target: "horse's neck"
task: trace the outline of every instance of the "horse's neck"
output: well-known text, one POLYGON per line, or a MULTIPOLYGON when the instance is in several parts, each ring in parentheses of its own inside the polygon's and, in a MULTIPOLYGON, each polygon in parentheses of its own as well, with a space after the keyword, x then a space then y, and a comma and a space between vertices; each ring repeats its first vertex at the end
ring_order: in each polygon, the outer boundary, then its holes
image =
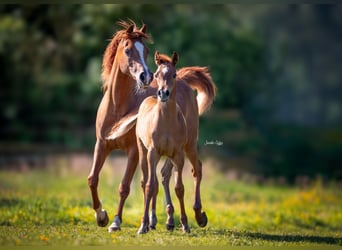
POLYGON ((110 83, 107 92, 108 90, 109 105, 112 106, 114 112, 116 116, 121 116, 126 114, 130 110, 131 106, 132 100, 134 100, 134 91, 135 83, 133 79, 129 75, 122 73, 118 64, 117 65, 114 60, 113 67, 111 73, 110 79, 110 83))

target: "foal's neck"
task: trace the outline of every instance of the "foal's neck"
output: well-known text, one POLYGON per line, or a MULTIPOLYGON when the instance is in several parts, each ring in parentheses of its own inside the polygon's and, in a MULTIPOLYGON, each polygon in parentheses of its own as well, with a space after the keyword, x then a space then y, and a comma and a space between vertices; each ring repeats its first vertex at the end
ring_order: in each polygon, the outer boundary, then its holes
POLYGON ((176 93, 176 87, 175 85, 171 93, 170 94, 169 100, 166 102, 160 102, 162 101, 158 100, 158 107, 160 112, 163 116, 164 117, 171 118, 172 121, 177 114, 177 110, 176 93))

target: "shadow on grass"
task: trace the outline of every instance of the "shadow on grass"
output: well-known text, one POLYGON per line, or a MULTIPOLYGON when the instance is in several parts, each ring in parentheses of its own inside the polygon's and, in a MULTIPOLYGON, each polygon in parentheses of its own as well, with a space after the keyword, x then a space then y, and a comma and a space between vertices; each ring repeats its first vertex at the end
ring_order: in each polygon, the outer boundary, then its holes
POLYGON ((342 238, 340 237, 320 236, 312 235, 314 236, 293 235, 275 235, 271 234, 261 233, 245 232, 247 233, 235 233, 233 234, 237 234, 242 237, 249 237, 253 239, 259 239, 268 241, 287 242, 305 242, 325 244, 342 245, 342 238))

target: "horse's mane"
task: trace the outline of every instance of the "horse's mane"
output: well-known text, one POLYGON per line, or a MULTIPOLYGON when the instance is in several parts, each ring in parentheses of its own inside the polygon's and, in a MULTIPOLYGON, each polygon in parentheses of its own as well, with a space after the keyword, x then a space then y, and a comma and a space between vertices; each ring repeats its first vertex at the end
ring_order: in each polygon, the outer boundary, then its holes
POLYGON ((130 20, 128 22, 124 21, 120 21, 116 23, 123 28, 123 29, 116 32, 108 45, 104 53, 102 64, 102 72, 101 76, 102 80, 102 86, 103 92, 105 92, 107 88, 107 80, 110 74, 116 54, 117 50, 119 44, 122 39, 144 39, 149 42, 153 42, 151 36, 139 30, 136 25, 134 21, 130 20), (127 30, 131 25, 135 25, 134 26, 133 32, 129 33, 128 34, 127 30))

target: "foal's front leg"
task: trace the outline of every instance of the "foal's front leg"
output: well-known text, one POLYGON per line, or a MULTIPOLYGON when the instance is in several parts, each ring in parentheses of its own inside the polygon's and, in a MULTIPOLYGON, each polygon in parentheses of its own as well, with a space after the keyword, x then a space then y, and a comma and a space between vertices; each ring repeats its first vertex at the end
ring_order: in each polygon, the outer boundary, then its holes
POLYGON ((176 166, 177 170, 175 173, 175 180, 176 178, 175 189, 176 195, 179 201, 181 214, 180 216, 180 220, 182 224, 182 228, 184 233, 190 233, 190 228, 189 228, 187 216, 185 211, 184 198, 184 185, 182 179, 182 172, 184 164, 184 156, 183 152, 179 152, 174 159, 174 162, 176 166))
POLYGON ((167 159, 164 164, 164 165, 161 170, 162 180, 162 184, 164 188, 166 203, 166 210, 167 216, 166 225, 166 229, 169 231, 173 231, 175 226, 174 221, 174 215, 173 217, 174 211, 174 207, 172 203, 170 191, 169 187, 170 179, 171 178, 173 165, 170 159, 167 159))
POLYGON ((149 218, 148 214, 149 210, 149 206, 153 195, 155 194, 156 174, 156 167, 158 162, 160 158, 159 154, 153 149, 149 149, 147 155, 148 173, 148 177, 147 182, 144 189, 145 198, 144 201, 144 212, 141 225, 138 231, 138 234, 143 234, 148 232, 149 230, 149 218))

